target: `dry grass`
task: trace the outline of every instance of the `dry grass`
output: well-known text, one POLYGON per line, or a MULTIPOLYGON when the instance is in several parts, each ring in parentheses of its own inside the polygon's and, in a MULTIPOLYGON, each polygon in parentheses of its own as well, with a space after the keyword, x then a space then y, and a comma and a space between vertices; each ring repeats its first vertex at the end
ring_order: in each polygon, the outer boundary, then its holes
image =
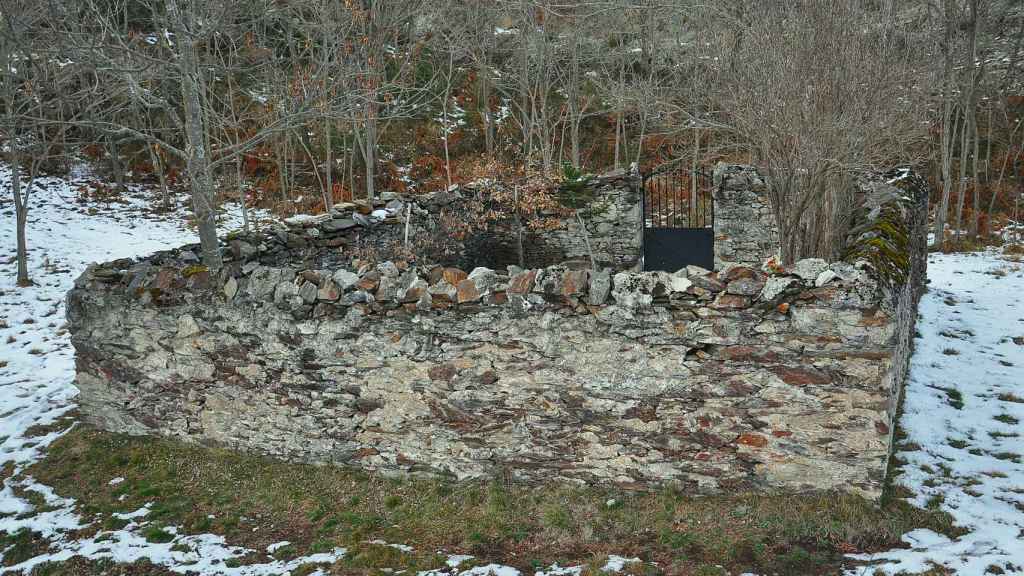
POLYGON ((499 562, 527 570, 544 565, 589 562, 599 568, 609 553, 638 557, 659 566, 634 567, 635 573, 714 574, 718 564, 733 573, 835 574, 843 553, 884 549, 900 545, 899 535, 921 526, 949 534, 955 533, 949 517, 935 511, 916 509, 896 500, 881 507, 855 496, 830 493, 782 496, 750 494, 724 497, 696 497, 671 489, 634 493, 611 487, 586 488, 558 484, 527 486, 504 481, 462 482, 422 477, 398 479, 341 468, 290 464, 163 440, 115 435, 80 426, 55 443, 46 458, 26 472, 80 502, 84 514, 98 520, 93 530, 121 527, 111 512, 132 510, 153 501, 149 518, 154 535, 164 525, 180 525, 187 534, 208 531, 225 535, 231 543, 262 550, 271 543, 287 540, 293 544, 276 555, 287 558, 344 546, 351 552, 331 570, 335 574, 370 574, 384 567, 414 572, 444 565, 436 550, 473 554, 479 563, 499 562), (411 554, 364 542, 377 539, 412 545, 417 551, 411 554), (109 480, 120 475, 125 482, 110 487, 109 480))
POLYGON ((1024 244, 1008 244, 1003 247, 1003 254, 1008 255, 1024 256, 1024 244))

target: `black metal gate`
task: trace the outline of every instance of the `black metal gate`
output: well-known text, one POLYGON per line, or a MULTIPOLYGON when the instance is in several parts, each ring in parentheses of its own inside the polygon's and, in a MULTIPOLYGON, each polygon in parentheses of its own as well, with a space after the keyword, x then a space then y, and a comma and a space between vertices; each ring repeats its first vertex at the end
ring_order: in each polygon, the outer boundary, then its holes
POLYGON ((714 207, 711 176, 704 170, 695 171, 675 169, 666 171, 657 171, 643 175, 642 216, 643 269, 674 272, 688 265, 696 265, 710 270, 714 268, 714 207))

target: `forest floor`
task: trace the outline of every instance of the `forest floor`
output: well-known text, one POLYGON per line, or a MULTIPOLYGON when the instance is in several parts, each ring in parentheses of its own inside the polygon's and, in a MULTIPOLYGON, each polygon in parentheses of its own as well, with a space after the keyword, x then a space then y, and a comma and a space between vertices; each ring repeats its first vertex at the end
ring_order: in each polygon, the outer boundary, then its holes
MULTIPOLYGON (((385 478, 349 470, 289 464, 161 440, 130 438, 101 432, 76 423, 73 352, 64 325, 64 294, 88 263, 144 254, 196 240, 185 224, 184 198, 169 212, 152 211, 150 189, 135 185, 122 198, 98 198, 87 172, 69 180, 45 179, 33 197, 29 228, 30 266, 36 285, 22 290, 14 286, 14 216, 10 198, 0 198, 0 519, 0 573, 123 575, 189 573, 241 575, 320 574, 520 575, 645 574, 805 574, 926 572, 940 574, 1023 573, 1024 475, 1019 421, 1024 418, 1019 367, 1024 365, 1024 305, 1016 300, 1024 289, 1023 267, 995 252, 931 256, 932 288, 922 304, 922 319, 906 401, 897 496, 880 507, 855 497, 831 494, 694 498, 669 489, 647 493, 557 485, 525 487, 501 482, 451 483, 442 480, 385 478)), ((226 214, 221 232, 239 227, 239 218, 226 214)), ((10 174, 0 167, 0 191, 10 174)))

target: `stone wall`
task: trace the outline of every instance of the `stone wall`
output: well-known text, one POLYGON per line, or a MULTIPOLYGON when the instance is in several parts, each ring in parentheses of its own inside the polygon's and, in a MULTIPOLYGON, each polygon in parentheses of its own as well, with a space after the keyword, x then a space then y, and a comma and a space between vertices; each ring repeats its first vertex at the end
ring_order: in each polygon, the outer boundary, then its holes
POLYGON ((526 266, 545 266, 569 260, 589 260, 587 241, 588 235, 595 258, 600 265, 622 270, 634 267, 639 260, 641 247, 639 177, 623 171, 618 171, 592 178, 584 185, 580 196, 588 200, 580 213, 588 232, 584 234, 577 219, 565 218, 561 226, 541 233, 539 237, 543 244, 557 249, 561 257, 543 259, 535 258, 527 260, 526 266))
MULTIPOLYGON (((618 271, 635 269, 641 252, 640 176, 620 171, 589 178, 576 193, 586 234, 570 208, 559 206, 534 216, 548 224, 540 227, 520 226, 510 215, 508 184, 490 182, 426 195, 405 196, 389 193, 373 204, 362 202, 337 204, 331 213, 313 217, 301 216, 287 220, 281 226, 252 234, 236 234, 229 247, 236 255, 258 253, 262 264, 278 262, 276 255, 301 261, 288 264, 315 269, 349 264, 353 258, 377 260, 404 260, 421 264, 437 264, 470 269, 481 265, 497 269, 519 264, 518 235, 522 233, 523 265, 536 269, 569 261, 589 262, 588 239, 598 265, 618 271), (493 202, 496 190, 506 203, 493 202), (405 244, 407 219, 409 244, 405 244)), ((733 263, 758 267, 778 252, 778 233, 765 195, 765 183, 752 166, 718 164, 714 172, 715 256, 716 270, 733 263)), ((569 196, 564 190, 553 189, 553 196, 569 196)))
POLYGON ((720 269, 729 264, 744 264, 757 267, 773 256, 778 258, 780 251, 778 228, 766 194, 767 188, 765 181, 753 166, 721 164, 716 165, 713 176, 714 198, 715 268, 720 269))
MULTIPOLYGON (((288 260, 289 265, 317 269, 350 264, 353 259, 434 264, 471 269, 478 266, 497 268, 519 264, 518 242, 519 224, 512 218, 511 183, 483 182, 423 195, 402 195, 386 192, 375 203, 361 202, 338 203, 330 213, 314 216, 303 215, 287 219, 280 225, 250 234, 233 234, 225 251, 238 258, 244 255, 265 264, 276 265, 288 260)), ((544 226, 531 227, 529 221, 521 226, 524 266, 538 268, 568 261, 589 261, 588 238, 599 266, 620 270, 631 268, 639 261, 640 246, 638 177, 619 171, 589 178, 575 194, 581 205, 580 212, 588 234, 584 234, 570 207, 560 204, 537 211, 532 220, 544 222, 544 226)), ((564 199, 568 194, 552 183, 551 196, 564 199)))
POLYGON ((847 259, 861 261, 871 268, 880 285, 883 301, 887 303, 898 329, 893 342, 893 368, 888 372, 886 384, 890 391, 888 412, 891 416, 890 427, 895 428, 912 352, 918 305, 927 283, 927 250, 929 185, 922 176, 907 169, 897 169, 861 182, 860 210, 854 217, 848 240, 847 259))
MULTIPOLYGON (((886 219, 916 238, 922 207, 893 196, 864 215, 850 262, 799 261, 793 267, 761 269, 730 264, 715 273, 692 267, 674 274, 591 271, 571 266, 499 271, 386 262, 357 269, 282 265, 306 260, 232 248, 225 269, 215 275, 196 263, 189 248, 89 267, 69 294, 68 319, 76 354, 81 410, 87 422, 118 432, 162 435, 296 460, 352 465, 374 470, 445 473, 458 478, 486 477, 506 471, 521 480, 561 479, 638 486, 677 483, 692 491, 843 489, 876 496, 881 489, 911 335, 923 253, 915 253, 905 275, 885 269, 886 254, 871 253, 886 219)), ((915 239, 906 249, 924 250, 915 239)))

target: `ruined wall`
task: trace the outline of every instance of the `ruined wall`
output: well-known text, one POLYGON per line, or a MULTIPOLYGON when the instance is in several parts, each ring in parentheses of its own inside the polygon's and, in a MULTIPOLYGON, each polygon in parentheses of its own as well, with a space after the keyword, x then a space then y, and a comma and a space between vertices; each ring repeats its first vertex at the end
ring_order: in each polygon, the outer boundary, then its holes
MULTIPOLYGON (((68 316, 76 357, 82 414, 88 422, 118 432, 161 435, 296 460, 352 465, 375 470, 441 473, 460 478, 489 476, 506 470, 523 480, 560 479, 639 486, 677 482, 694 491, 841 489, 879 495, 913 339, 916 305, 924 282, 927 185, 910 172, 897 171, 863 185, 862 210, 854 216, 846 261, 803 260, 790 267, 760 266, 768 241, 728 237, 721 242, 728 256, 757 266, 724 262, 716 273, 693 267, 672 274, 593 271, 577 262, 528 270, 457 269, 412 258, 375 264, 352 253, 366 237, 397 238, 403 208, 425 221, 440 208, 459 211, 466 195, 447 193, 416 199, 412 209, 389 202, 383 222, 366 222, 366 207, 341 206, 333 215, 292 220, 287 226, 228 240, 225 269, 213 274, 198 263, 193 247, 89 267, 68 296, 68 316)), ((612 261, 627 252, 630 200, 612 180, 606 189, 611 199, 605 252, 612 261)), ((716 197, 730 203, 763 191, 763 183, 750 168, 718 167, 716 197)), ((767 231, 761 204, 751 213, 717 208, 721 231, 767 231)), ((437 249, 464 258, 466 245, 455 243, 437 249)), ((565 252, 579 250, 566 227, 565 252)))
POLYGON ((720 269, 729 264, 743 264, 758 267, 771 257, 778 257, 780 250, 778 230, 766 193, 767 189, 766 183, 754 167, 719 163, 713 172, 714 198, 715 268, 720 269))
MULTIPOLYGON (((229 246, 235 257, 256 255, 263 264, 281 264, 280 254, 292 267, 329 268, 350 264, 354 258, 379 261, 390 260, 461 267, 468 270, 481 265, 497 269, 520 264, 517 238, 521 224, 513 218, 511 183, 487 182, 465 185, 452 190, 418 195, 401 195, 387 192, 374 203, 362 202, 338 203, 330 213, 314 216, 303 215, 285 220, 282 225, 250 234, 233 234, 229 246)), ((639 178, 621 171, 591 177, 575 192, 598 266, 620 270, 632 268, 640 258, 639 178)), ((533 220, 545 222, 543 227, 522 226, 524 266, 538 268, 569 261, 589 261, 588 241, 571 209, 561 204, 537 213, 533 220)), ((566 195, 556 187, 550 192, 555 198, 566 195)))
MULTIPOLYGON (((587 201, 581 211, 595 257, 599 264, 618 270, 632 268, 639 260, 641 247, 639 177, 623 171, 617 171, 593 178, 584 186, 581 194, 587 201)), ((577 219, 568 218, 563 221, 563 225, 552 230, 547 230, 538 235, 545 245, 557 247, 561 254, 560 258, 535 259, 526 261, 528 266, 537 267, 555 264, 568 260, 589 260, 586 238, 577 219)))
MULTIPOLYGON (((588 238, 598 266, 621 270, 633 268, 639 260, 641 247, 640 230, 639 177, 624 171, 615 171, 590 177, 581 183, 578 190, 571 193, 564 189, 553 190, 553 194, 567 202, 557 214, 553 212, 537 215, 553 225, 537 229, 523 228, 524 267, 539 268, 571 261, 591 263, 587 243, 588 238), (579 206, 586 234, 570 208, 575 205, 579 206)), ((470 250, 475 257, 469 268, 480 265, 498 268, 519 264, 517 243, 518 227, 514 220, 507 219, 495 223, 487 232, 468 239, 470 250)))
MULTIPOLYGON (((518 236, 521 232, 524 267, 539 268, 570 261, 589 263, 588 238, 598 265, 618 271, 635 269, 641 253, 640 177, 634 174, 618 171, 589 178, 577 193, 587 234, 582 231, 580 223, 566 206, 535 216, 555 225, 521 229, 511 215, 510 205, 492 203, 493 192, 511 185, 492 182, 424 195, 407 196, 392 194, 372 204, 362 202, 337 204, 331 213, 314 217, 304 216, 287 220, 283 226, 251 234, 234 235, 230 248, 237 254, 258 252, 264 265, 275 253, 294 261, 288 265, 317 269, 350 264, 353 258, 381 260, 405 260, 421 264, 437 264, 471 269, 480 265, 496 269, 519 264, 518 236), (409 245, 404 244, 408 219, 409 245)), ((758 267, 778 250, 778 234, 765 194, 765 183, 752 166, 719 164, 714 171, 715 266, 718 270, 731 263, 758 267)), ((511 195, 507 189, 500 192, 507 202, 511 195)))

